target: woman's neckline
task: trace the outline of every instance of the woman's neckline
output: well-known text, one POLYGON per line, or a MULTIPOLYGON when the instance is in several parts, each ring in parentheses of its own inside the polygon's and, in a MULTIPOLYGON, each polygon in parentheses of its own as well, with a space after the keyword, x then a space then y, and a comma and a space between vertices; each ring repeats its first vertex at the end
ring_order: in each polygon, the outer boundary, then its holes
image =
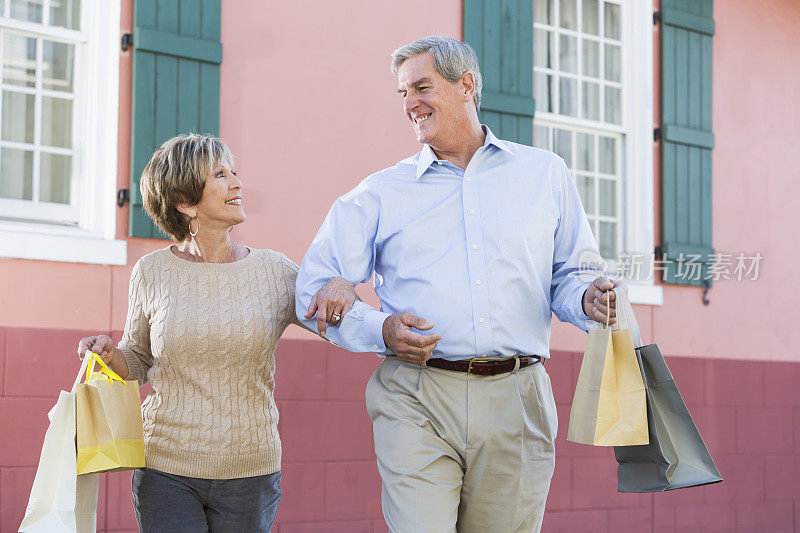
POLYGON ((223 262, 192 261, 179 256, 173 249, 174 244, 170 244, 165 250, 174 260, 182 264, 206 266, 210 268, 217 267, 231 266, 243 264, 249 261, 254 255, 253 250, 248 247, 244 247, 248 253, 242 258, 235 261, 223 262))

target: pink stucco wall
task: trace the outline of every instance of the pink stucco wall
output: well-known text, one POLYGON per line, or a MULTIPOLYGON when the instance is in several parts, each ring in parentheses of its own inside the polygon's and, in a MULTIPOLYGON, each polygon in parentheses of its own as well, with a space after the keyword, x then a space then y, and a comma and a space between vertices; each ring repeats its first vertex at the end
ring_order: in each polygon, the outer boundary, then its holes
POLYGON ((718 281, 709 294, 710 306, 702 306, 698 288, 664 287, 664 306, 652 308, 652 336, 667 353, 692 356, 772 360, 800 360, 800 351, 793 339, 794 323, 792 271, 800 256, 792 218, 800 209, 800 185, 793 155, 797 150, 796 118, 800 109, 793 94, 800 85, 800 72, 796 52, 800 44, 800 4, 793 0, 772 0, 764 2, 727 0, 715 2, 714 16, 717 30, 713 41, 713 127, 716 143, 713 155, 713 238, 715 250, 722 252, 751 254, 758 251, 764 256, 758 281, 718 281))

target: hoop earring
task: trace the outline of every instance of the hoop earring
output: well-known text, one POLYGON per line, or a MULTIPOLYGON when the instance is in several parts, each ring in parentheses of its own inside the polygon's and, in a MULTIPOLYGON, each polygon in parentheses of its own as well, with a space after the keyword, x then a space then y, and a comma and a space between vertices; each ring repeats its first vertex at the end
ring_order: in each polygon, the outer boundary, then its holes
POLYGON ((195 237, 199 231, 199 220, 196 216, 191 218, 190 218, 188 226, 189 228, 189 234, 193 237, 195 237), (192 219, 197 221, 197 230, 193 232, 192 233, 191 223, 192 219))

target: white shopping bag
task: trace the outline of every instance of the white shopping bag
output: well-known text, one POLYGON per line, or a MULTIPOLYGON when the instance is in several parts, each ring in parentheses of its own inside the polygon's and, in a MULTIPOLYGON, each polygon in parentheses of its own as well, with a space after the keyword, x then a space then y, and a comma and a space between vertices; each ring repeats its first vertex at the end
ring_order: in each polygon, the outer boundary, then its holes
POLYGON ((61 391, 57 402, 48 414, 50 424, 46 432, 39 463, 24 518, 18 532, 33 533, 54 533, 58 532, 81 533, 94 533, 96 529, 96 514, 99 480, 99 474, 77 475, 76 449, 75 400, 75 389, 84 371, 88 358, 84 358, 82 366, 71 392, 61 391))

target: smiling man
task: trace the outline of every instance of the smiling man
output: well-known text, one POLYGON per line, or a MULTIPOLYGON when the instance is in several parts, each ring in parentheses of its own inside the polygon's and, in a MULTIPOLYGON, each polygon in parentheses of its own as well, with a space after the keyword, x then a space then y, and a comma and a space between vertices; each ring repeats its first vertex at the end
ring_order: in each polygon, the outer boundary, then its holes
POLYGON ((339 324, 328 329, 327 338, 354 352, 373 351, 386 356, 366 386, 367 409, 373 424, 375 447, 382 483, 383 514, 392 532, 527 532, 540 530, 553 468, 557 420, 553 395, 543 363, 549 356, 551 310, 560 319, 587 330, 589 320, 614 323, 615 309, 612 288, 619 283, 599 276, 591 284, 579 278, 579 255, 588 251, 599 255, 576 189, 563 161, 551 152, 498 139, 478 119, 482 84, 476 54, 467 44, 434 35, 411 43, 393 52, 392 63, 404 111, 422 147, 421 152, 371 176, 335 202, 306 255, 297 278, 296 309, 309 326, 315 311, 320 330, 331 316, 339 324), (368 281, 374 272, 380 311, 358 301, 350 309, 335 292, 321 287, 331 278, 342 277, 354 284, 368 281))

